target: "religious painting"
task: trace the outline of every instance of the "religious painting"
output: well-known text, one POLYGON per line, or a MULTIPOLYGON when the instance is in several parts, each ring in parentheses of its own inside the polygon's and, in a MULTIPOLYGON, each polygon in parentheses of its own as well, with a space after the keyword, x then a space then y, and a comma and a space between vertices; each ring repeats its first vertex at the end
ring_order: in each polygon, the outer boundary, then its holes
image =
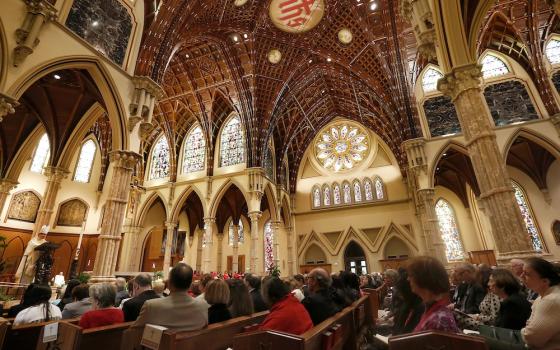
POLYGON ((269 15, 274 25, 280 30, 291 33, 302 33, 310 30, 317 26, 323 17, 325 10, 325 5, 324 0, 272 0, 269 9, 269 15))
POLYGON ((553 223, 552 227, 552 231, 555 241, 557 245, 560 245, 560 220, 555 220, 553 223))
POLYGON ((9 219, 28 222, 35 222, 38 210, 41 203, 41 199, 39 197, 35 192, 31 191, 22 191, 13 195, 10 205, 7 217, 9 219))
POLYGON ((79 199, 71 199, 61 204, 60 206, 56 223, 57 226, 69 226, 80 227, 86 218, 88 207, 87 203, 79 199))

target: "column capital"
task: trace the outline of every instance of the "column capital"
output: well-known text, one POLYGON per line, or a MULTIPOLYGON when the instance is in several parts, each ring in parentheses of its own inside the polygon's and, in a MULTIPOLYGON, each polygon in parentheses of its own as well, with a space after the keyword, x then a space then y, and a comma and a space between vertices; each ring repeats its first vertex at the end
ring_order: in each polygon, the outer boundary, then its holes
POLYGON ((171 230, 175 229, 178 225, 178 223, 176 222, 165 222, 165 225, 168 230, 171 229, 171 230))
POLYGON ((402 146, 407 156, 408 164, 409 169, 416 173, 418 170, 427 171, 427 157, 425 153, 425 148, 426 140, 423 138, 416 138, 414 139, 410 139, 403 142, 402 146))
POLYGON ((453 68, 451 72, 446 75, 438 81, 437 87, 439 91, 448 96, 454 101, 460 95, 464 92, 471 89, 480 89, 482 73, 482 67, 476 63, 453 68))
POLYGON ((47 181, 60 182, 68 176, 70 172, 68 170, 61 167, 48 166, 44 168, 44 173, 47 177, 47 181))
POLYGON ((205 226, 208 225, 212 224, 216 222, 216 218, 212 217, 206 217, 203 219, 204 221, 205 226))
POLYGON ((140 162, 142 158, 141 155, 135 152, 129 151, 119 150, 114 151, 110 151, 109 156, 110 162, 115 164, 115 167, 125 168, 131 170, 140 162))
POLYGON ((424 188, 426 189, 421 189, 417 190, 417 193, 420 201, 423 202, 431 200, 433 200, 435 193, 435 192, 434 188, 424 188))
POLYGON ((3 119, 3 118, 10 114, 14 114, 15 113, 15 109, 18 105, 19 107, 19 102, 15 99, 7 95, 0 93, 0 123, 3 119))
POLYGON ((19 182, 6 178, 2 179, 0 179, 0 193, 8 193, 19 184, 19 182))
POLYGON ((149 77, 147 76, 135 76, 131 78, 136 89, 144 90, 159 100, 164 96, 164 92, 163 88, 149 77))
POLYGON ((251 211, 253 212, 249 212, 248 215, 251 221, 251 222, 258 221, 261 216, 262 216, 262 212, 260 211, 251 211))
POLYGON ((25 0, 27 7, 27 11, 30 13, 44 16, 47 21, 53 21, 57 19, 57 9, 47 0, 25 0))

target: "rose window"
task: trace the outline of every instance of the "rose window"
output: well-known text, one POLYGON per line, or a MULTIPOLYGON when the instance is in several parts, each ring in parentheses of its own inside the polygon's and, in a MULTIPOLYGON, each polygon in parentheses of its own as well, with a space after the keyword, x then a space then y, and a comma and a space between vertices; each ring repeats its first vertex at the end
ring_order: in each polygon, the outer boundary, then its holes
POLYGON ((358 164, 365 159, 369 145, 367 133, 363 129, 358 126, 349 124, 338 124, 330 127, 322 132, 317 139, 316 144, 316 155, 318 160, 325 168, 334 170, 335 172, 352 169, 358 164))

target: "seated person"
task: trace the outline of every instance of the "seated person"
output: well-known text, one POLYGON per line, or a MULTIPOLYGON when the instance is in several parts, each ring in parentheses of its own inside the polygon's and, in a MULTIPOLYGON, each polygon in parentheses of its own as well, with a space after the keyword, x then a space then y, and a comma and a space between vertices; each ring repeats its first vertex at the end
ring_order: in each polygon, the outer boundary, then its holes
POLYGON ((30 298, 31 294, 31 290, 37 286, 37 284, 33 283, 29 284, 25 291, 19 304, 14 305, 9 309, 8 314, 8 318, 15 318, 19 312, 31 306, 30 304, 31 300, 30 298))
POLYGON ((124 333, 121 349, 135 349, 139 344, 146 324, 152 324, 162 326, 168 328, 180 328, 184 330, 198 330, 204 328, 208 322, 208 304, 203 300, 197 300, 188 295, 188 290, 192 282, 193 274, 193 269, 188 265, 183 263, 179 263, 169 272, 169 285, 170 295, 164 298, 152 299, 145 302, 136 321, 124 333))
POLYGON ((116 294, 115 298, 114 305, 118 307, 120 306, 122 301, 131 297, 128 290, 126 289, 127 283, 127 282, 124 278, 120 277, 118 277, 115 282, 116 290, 116 294))
POLYGON ((92 304, 92 310, 85 312, 80 319, 79 326, 85 329, 110 325, 124 322, 124 316, 122 310, 119 308, 114 307, 116 295, 116 290, 114 285, 109 283, 99 283, 90 286, 89 293, 92 304))
POLYGON ((18 313, 13 323, 14 326, 33 323, 43 322, 61 319, 62 315, 60 309, 50 303, 50 300, 52 293, 50 286, 46 285, 36 285, 30 292, 29 298, 27 299, 30 306, 18 313))
POLYGON ((81 284, 74 287, 72 293, 73 302, 67 303, 62 311, 62 319, 67 319, 76 318, 82 316, 86 312, 92 310, 92 303, 89 297, 89 286, 86 284, 81 284))
POLYGON ((75 287, 79 285, 80 285, 80 281, 76 279, 71 279, 64 288, 65 288, 64 293, 60 301, 57 306, 61 309, 59 310, 64 310, 65 305, 70 303, 74 301, 73 299, 72 292, 75 287))
POLYGON ((521 286, 516 278, 511 271, 504 269, 496 269, 492 271, 489 282, 489 287, 490 291, 498 296, 501 301, 497 317, 496 316, 495 326, 510 329, 519 330, 525 326, 527 321, 531 314, 531 304, 521 292, 521 286))
POLYGON ((142 273, 136 276, 132 281, 132 285, 130 289, 132 292, 133 297, 125 301, 122 308, 124 314, 125 322, 128 322, 136 320, 145 301, 153 299, 160 298, 152 288, 152 278, 150 274, 142 273))
POLYGON ((230 291, 230 299, 228 305, 230 313, 232 318, 243 316, 248 316, 252 314, 254 310, 253 306, 253 302, 247 286, 242 280, 236 279, 228 279, 226 283, 228 284, 230 291))
POLYGON ((307 276, 309 295, 303 299, 302 303, 308 312, 315 326, 336 313, 341 310, 337 307, 332 298, 331 285, 332 281, 328 273, 323 269, 319 268, 315 268, 307 276))
POLYGON ((410 284, 408 280, 408 272, 404 269, 399 269, 399 277, 395 284, 395 290, 398 291, 398 295, 400 299, 399 305, 394 310, 392 331, 392 335, 398 335, 412 332, 419 322, 424 310, 424 306, 420 297, 412 292, 410 284))
POLYGON ((210 306, 208 310, 208 324, 210 324, 225 321, 231 319, 231 315, 227 305, 230 300, 230 289, 227 283, 222 280, 212 280, 206 285, 204 297, 206 301, 210 306))
POLYGON ((258 276, 250 274, 247 274, 244 279, 249 289, 250 294, 252 299, 254 308, 254 312, 259 312, 267 310, 267 307, 262 297, 261 288, 261 278, 258 276))
POLYGON ((266 317, 259 327, 259 330, 274 330, 299 335, 314 327, 312 321, 304 306, 300 303, 290 291, 290 287, 284 282, 276 277, 266 277, 262 288, 263 298, 270 308, 270 312, 266 317))
POLYGON ((464 293, 460 299, 454 304, 454 308, 466 314, 480 314, 480 305, 485 296, 486 292, 477 280, 476 270, 473 264, 467 263, 461 263, 455 267, 455 275, 458 280, 465 284, 464 293))
POLYGON ((425 310, 418 324, 414 329, 414 332, 429 330, 435 330, 459 333, 452 311, 448 308, 450 283, 447 273, 442 263, 433 257, 421 256, 412 259, 408 265, 408 269, 409 279, 412 291, 421 298, 425 305, 425 310))

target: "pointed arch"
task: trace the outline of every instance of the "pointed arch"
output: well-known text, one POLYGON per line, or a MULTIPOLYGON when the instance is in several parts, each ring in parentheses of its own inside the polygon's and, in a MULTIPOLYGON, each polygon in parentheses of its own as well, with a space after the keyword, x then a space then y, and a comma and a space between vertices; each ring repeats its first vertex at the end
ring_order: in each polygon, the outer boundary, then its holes
POLYGON ((506 160, 512 146, 518 138, 525 138, 545 149, 552 154, 555 158, 560 159, 560 147, 556 146, 554 142, 550 139, 544 135, 538 132, 531 129, 525 128, 520 128, 513 133, 509 138, 504 147, 503 156, 504 160, 506 160))
POLYGON ((356 179, 355 179, 352 184, 353 202, 356 203, 360 203, 364 201, 364 198, 362 185, 360 181, 356 179))
POLYGON ((339 205, 340 205, 344 202, 341 201, 343 200, 342 195, 342 191, 341 187, 338 182, 334 182, 332 186, 332 204, 336 206, 339 205))
POLYGON ((217 147, 219 154, 218 158, 219 162, 219 167, 224 167, 246 163, 247 158, 246 143, 246 134, 244 125, 240 116, 236 113, 232 113, 224 123, 219 135, 219 147, 217 147))
POLYGON ((153 205, 157 200, 161 201, 164 211, 165 211, 166 219, 168 218, 169 210, 167 206, 167 202, 163 199, 164 197, 157 191, 153 191, 148 197, 144 203, 140 211, 139 212, 140 214, 136 223, 137 226, 142 226, 145 221, 147 215, 153 205))
POLYGON ((322 193, 321 189, 319 185, 314 185, 312 189, 312 194, 311 198, 312 204, 312 208, 320 208, 322 205, 322 193))
POLYGON ((39 173, 43 173, 45 167, 49 165, 50 160, 51 156, 51 141, 49 138, 47 133, 45 132, 40 138, 38 143, 34 150, 30 167, 31 172, 39 173))
POLYGON ((330 207, 332 204, 332 199, 331 188, 328 184, 324 184, 322 187, 322 202, 324 207, 330 207))
POLYGON ((154 180, 163 179, 170 176, 171 164, 170 147, 169 142, 166 135, 162 133, 154 144, 150 153, 149 166, 149 175, 148 180, 154 180))
POLYGON ((71 243, 66 239, 59 243, 58 244, 60 245, 58 249, 56 249, 53 255, 54 263, 51 271, 51 276, 60 273, 58 272, 63 272, 65 276, 69 277, 69 272, 72 260, 74 256, 73 253, 74 250, 71 243))
POLYGON ((325 251, 318 242, 313 241, 309 244, 307 248, 302 255, 303 257, 303 264, 307 264, 307 263, 312 261, 313 264, 328 263, 328 256, 325 251))
POLYGON ((387 192, 385 184, 382 179, 378 176, 375 176, 374 180, 373 181, 375 195, 375 199, 378 200, 386 200, 388 199, 387 192))
POLYGON ((436 215, 437 217, 441 235, 446 248, 446 256, 448 261, 457 261, 462 260, 466 257, 463 242, 462 244, 461 236, 457 222, 457 218, 454 210, 450 203, 442 197, 436 201, 435 206, 436 215))
POLYGON ((0 18, 0 90, 4 92, 4 85, 6 80, 8 68, 9 55, 8 48, 8 43, 3 23, 0 18))
POLYGON ((197 121, 191 128, 184 139, 182 148, 181 171, 182 174, 187 174, 195 172, 202 171, 206 168, 206 162, 207 144, 205 134, 200 124, 197 121))
POLYGON ((239 182, 236 178, 229 178, 222 186, 218 191, 216 195, 212 201, 209 212, 210 217, 216 217, 217 212, 219 205, 225 194, 226 194, 230 187, 234 186, 238 188, 246 202, 246 203, 250 203, 250 200, 247 195, 244 187, 239 182))
POLYGON ((98 144, 96 139, 91 135, 85 139, 80 148, 74 171, 73 180, 76 182, 89 183, 91 178, 91 174, 93 169, 94 163, 97 153, 100 148, 98 144))
POLYGON ((353 203, 353 194, 352 196, 353 191, 352 186, 349 181, 345 180, 342 183, 342 203, 345 204, 349 204, 353 203))
POLYGON ((525 226, 526 230, 528 234, 534 250, 537 252, 546 252, 546 247, 542 238, 533 210, 526 192, 522 186, 517 182, 512 180, 512 185, 514 190, 514 194, 515 198, 520 210, 525 226))
POLYGON ((363 192, 364 200, 367 201, 373 201, 375 198, 374 191, 374 187, 372 182, 370 178, 366 178, 363 180, 363 184, 364 194, 363 192))
POLYGON ((396 235, 392 235, 386 242, 382 250, 384 259, 388 259, 391 257, 401 258, 404 254, 408 257, 412 256, 412 252, 410 248, 406 242, 402 239, 396 235), (393 250, 390 253, 389 250, 393 250))
POLYGON ((434 93, 438 93, 437 86, 439 79, 443 78, 443 74, 439 68, 432 64, 428 64, 424 69, 420 75, 418 80, 421 84, 423 92, 426 94, 434 93))
POLYGON ((480 63, 482 67, 482 75, 484 79, 489 79, 509 74, 513 71, 509 66, 506 60, 502 58, 498 55, 488 50, 482 57, 481 55, 480 63))
POLYGON ((266 199, 267 197, 269 212, 270 210, 270 217, 272 221, 276 221, 280 220, 278 203, 276 191, 275 192, 272 186, 269 182, 265 185, 264 191, 266 199))
POLYGON ((200 190, 195 186, 188 186, 180 195, 177 200, 175 205, 171 211, 171 222, 178 222, 181 211, 183 206, 191 194, 196 195, 202 204, 203 212, 204 217, 206 217, 207 209, 205 203, 202 199, 204 197, 200 190))
POLYGON ((556 66, 554 65, 560 64, 560 36, 556 34, 552 34, 548 39, 545 44, 544 52, 547 59, 551 66, 556 66))

